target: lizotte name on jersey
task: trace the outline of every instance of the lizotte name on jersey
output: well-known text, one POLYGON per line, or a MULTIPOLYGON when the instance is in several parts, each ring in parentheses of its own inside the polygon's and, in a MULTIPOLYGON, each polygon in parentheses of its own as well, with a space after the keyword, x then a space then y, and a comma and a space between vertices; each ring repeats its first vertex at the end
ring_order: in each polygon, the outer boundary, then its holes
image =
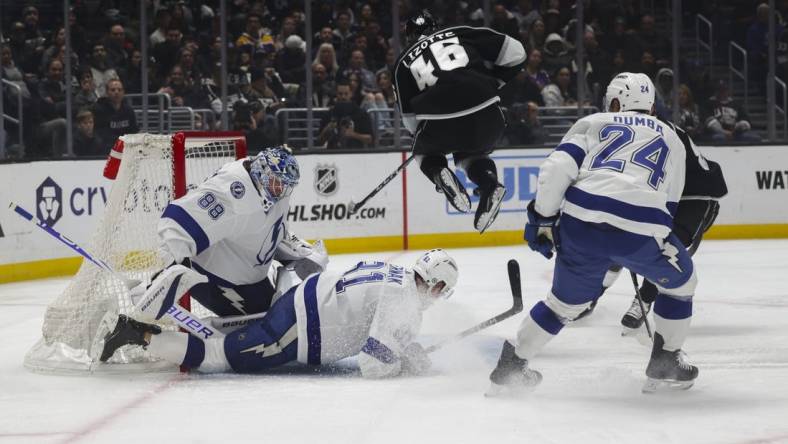
POLYGON ((455 37, 455 33, 452 31, 447 31, 434 34, 416 43, 412 49, 408 52, 406 56, 409 62, 411 62, 421 55, 424 50, 430 46, 434 42, 443 40, 448 38, 455 37))

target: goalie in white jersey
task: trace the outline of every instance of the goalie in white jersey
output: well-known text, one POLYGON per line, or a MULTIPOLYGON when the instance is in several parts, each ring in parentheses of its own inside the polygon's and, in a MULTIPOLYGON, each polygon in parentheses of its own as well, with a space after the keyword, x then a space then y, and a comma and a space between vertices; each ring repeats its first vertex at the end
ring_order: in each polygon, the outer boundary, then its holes
POLYGON ((499 364, 490 377, 496 391, 505 386, 531 386, 541 381, 541 375, 528 367, 528 363, 547 342, 560 332, 567 322, 576 318, 601 292, 605 274, 612 265, 619 264, 645 277, 656 285, 659 291, 654 306, 656 330, 651 357, 646 373, 649 380, 643 390, 652 390, 661 385, 690 388, 699 370, 687 362, 681 349, 689 328, 696 277, 692 261, 681 242, 671 231, 674 215, 684 187, 685 173, 685 149, 683 143, 672 129, 652 116, 654 107, 654 86, 645 74, 621 73, 613 79, 607 89, 606 106, 609 112, 595 114, 577 121, 541 166, 536 197, 529 205, 525 236, 530 248, 550 258, 555 247, 557 255, 551 292, 544 301, 538 302, 520 325, 515 345, 505 341, 499 364))
POLYGON ((323 249, 314 247, 288 232, 285 221, 289 210, 289 198, 299 179, 299 169, 295 158, 285 145, 263 149, 258 155, 241 159, 225 164, 211 177, 184 196, 170 203, 163 213, 158 226, 161 262, 169 265, 157 275, 149 286, 141 285, 132 290, 132 298, 137 299, 142 292, 146 298, 152 293, 159 291, 180 295, 189 290, 192 297, 219 316, 246 315, 266 311, 270 306, 275 289, 268 277, 273 260, 287 263, 303 277, 311 273, 324 270, 328 259, 323 249))
POLYGON ((173 303, 163 295, 144 307, 137 307, 136 320, 121 315, 115 330, 106 336, 101 361, 109 359, 117 348, 130 343, 145 346, 153 355, 182 366, 203 372, 260 372, 292 361, 312 365, 328 364, 357 354, 362 376, 374 378, 395 376, 401 373, 417 374, 429 369, 430 361, 424 349, 414 340, 420 329, 423 311, 437 300, 451 295, 458 279, 458 270, 455 261, 441 249, 429 251, 420 257, 412 270, 382 262, 361 262, 343 274, 325 272, 312 275, 277 299, 265 316, 221 337, 201 338, 180 332, 162 332, 157 326, 143 323, 158 317, 173 303))

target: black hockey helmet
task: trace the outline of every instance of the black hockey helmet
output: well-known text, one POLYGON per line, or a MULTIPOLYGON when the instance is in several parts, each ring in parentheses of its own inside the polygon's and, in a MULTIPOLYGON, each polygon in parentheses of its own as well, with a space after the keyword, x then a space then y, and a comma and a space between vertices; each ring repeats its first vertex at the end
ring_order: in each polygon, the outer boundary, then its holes
POLYGON ((432 33, 436 27, 436 22, 431 14, 425 9, 408 19, 405 30, 407 42, 410 43, 416 42, 421 35, 428 35, 432 33))

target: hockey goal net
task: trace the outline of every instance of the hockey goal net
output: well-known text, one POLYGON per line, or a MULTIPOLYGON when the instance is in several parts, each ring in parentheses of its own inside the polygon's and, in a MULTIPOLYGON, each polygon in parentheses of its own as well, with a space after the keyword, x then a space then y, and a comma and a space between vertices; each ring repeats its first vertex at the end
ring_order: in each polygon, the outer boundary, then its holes
MULTIPOLYGON (((114 181, 102 219, 86 249, 93 255, 103 260, 124 277, 144 281, 161 268, 156 251, 158 247, 157 223, 167 204, 174 199, 184 195, 226 163, 246 156, 246 142, 242 133, 228 132, 184 132, 171 135, 135 134, 120 137, 110 155, 103 174, 114 181)), ((61 373, 91 371, 149 371, 172 367, 154 359, 140 347, 122 347, 112 358, 109 365, 96 365, 93 358, 98 352, 101 320, 107 312, 130 313, 132 306, 126 285, 88 261, 83 261, 82 266, 62 294, 46 308, 41 338, 25 356, 25 366, 32 371, 61 373)), ((165 324, 161 327, 171 329, 175 326, 165 324)))

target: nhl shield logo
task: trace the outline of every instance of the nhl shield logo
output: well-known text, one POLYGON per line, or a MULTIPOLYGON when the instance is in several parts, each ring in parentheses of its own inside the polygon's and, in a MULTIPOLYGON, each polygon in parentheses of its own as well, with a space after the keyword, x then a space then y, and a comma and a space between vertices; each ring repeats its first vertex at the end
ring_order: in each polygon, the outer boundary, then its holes
POLYGON ((62 189, 51 177, 47 177, 36 190, 36 211, 38 219, 44 222, 50 227, 54 226, 61 217, 63 213, 62 204, 62 189))
POLYGON ((318 194, 325 196, 329 196, 337 192, 338 186, 338 175, 336 165, 319 165, 316 167, 315 174, 315 188, 318 194))

